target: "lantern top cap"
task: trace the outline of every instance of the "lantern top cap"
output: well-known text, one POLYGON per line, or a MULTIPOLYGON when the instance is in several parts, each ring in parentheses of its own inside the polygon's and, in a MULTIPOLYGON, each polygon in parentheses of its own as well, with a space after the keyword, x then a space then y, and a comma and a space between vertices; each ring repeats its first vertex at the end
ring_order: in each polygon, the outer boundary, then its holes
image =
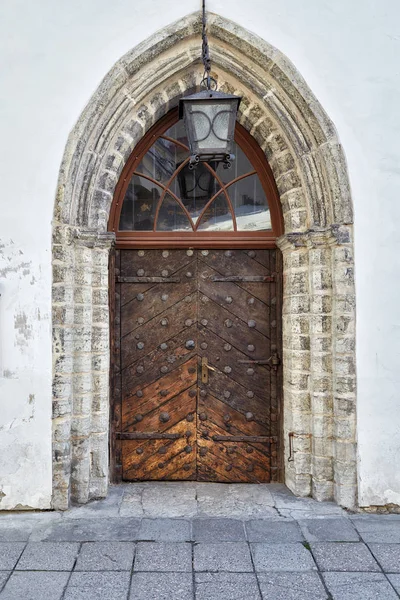
POLYGON ((209 89, 181 98, 179 102, 179 119, 183 118, 184 104, 186 101, 192 102, 212 100, 216 101, 221 100, 237 100, 237 108, 238 108, 242 97, 230 94, 226 94, 215 90, 207 90, 209 89))

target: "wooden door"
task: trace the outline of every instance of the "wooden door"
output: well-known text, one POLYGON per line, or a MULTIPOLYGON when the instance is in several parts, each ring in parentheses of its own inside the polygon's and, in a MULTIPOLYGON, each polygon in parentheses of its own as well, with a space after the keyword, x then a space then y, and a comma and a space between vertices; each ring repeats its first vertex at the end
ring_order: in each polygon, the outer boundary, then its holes
POLYGON ((280 259, 279 250, 118 250, 116 256, 115 362, 114 369, 114 443, 118 469, 123 480, 188 480, 234 482, 266 482, 278 480, 280 315, 280 259))

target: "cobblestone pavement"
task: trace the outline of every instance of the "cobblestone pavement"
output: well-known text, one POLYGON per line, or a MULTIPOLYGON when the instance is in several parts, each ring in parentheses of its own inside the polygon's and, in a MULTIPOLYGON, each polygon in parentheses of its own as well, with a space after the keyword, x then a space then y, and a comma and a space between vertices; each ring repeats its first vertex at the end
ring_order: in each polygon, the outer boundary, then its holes
POLYGON ((146 483, 110 487, 109 498, 61 513, 51 512, 0 513, 0 600, 226 600, 392 600, 400 597, 400 515, 371 515, 347 513, 334 504, 296 498, 282 485, 237 485, 194 483, 146 483))

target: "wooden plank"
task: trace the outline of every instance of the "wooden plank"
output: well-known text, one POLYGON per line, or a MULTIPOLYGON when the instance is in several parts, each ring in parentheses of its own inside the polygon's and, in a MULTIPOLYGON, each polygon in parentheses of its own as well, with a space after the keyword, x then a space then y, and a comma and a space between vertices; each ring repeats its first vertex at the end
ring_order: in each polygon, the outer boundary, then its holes
POLYGON ((271 282, 275 281, 275 275, 271 275, 269 276, 224 276, 226 277, 220 276, 214 276, 210 278, 212 282, 234 282, 253 283, 257 283, 255 282, 262 283, 271 282))
POLYGON ((270 443, 271 439, 275 441, 275 439, 268 436, 249 436, 227 435, 213 435, 212 437, 213 441, 228 442, 244 442, 251 443, 249 442, 260 443, 270 443))
POLYGON ((122 283, 133 283, 137 284, 142 283, 180 283, 181 279, 178 277, 158 277, 155 276, 151 277, 116 277, 117 282, 122 283))
POLYGON ((154 440, 169 439, 173 440, 174 439, 178 439, 183 436, 178 433, 151 433, 147 432, 127 433, 119 432, 116 437, 121 440, 154 440))

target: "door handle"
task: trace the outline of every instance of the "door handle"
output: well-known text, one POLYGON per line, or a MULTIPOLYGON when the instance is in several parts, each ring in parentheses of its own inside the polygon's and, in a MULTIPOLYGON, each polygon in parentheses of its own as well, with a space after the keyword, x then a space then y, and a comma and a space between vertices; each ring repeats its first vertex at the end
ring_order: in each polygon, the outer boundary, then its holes
POLYGON ((202 357, 201 365, 202 365, 201 375, 202 383, 207 384, 208 382, 208 372, 209 370, 214 371, 216 371, 216 369, 208 364, 208 360, 207 357, 202 357))

